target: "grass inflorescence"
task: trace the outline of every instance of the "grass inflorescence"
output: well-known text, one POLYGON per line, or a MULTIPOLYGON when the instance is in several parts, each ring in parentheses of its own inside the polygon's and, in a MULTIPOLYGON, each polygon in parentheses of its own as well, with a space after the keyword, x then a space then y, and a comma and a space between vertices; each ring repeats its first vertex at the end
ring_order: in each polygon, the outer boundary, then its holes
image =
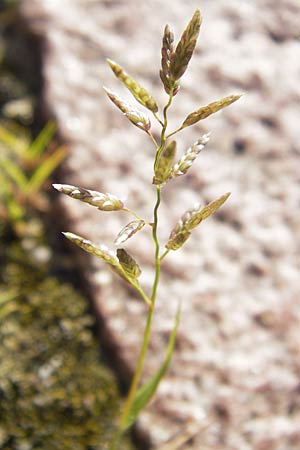
POLYGON ((64 233, 68 239, 86 251, 91 253, 106 263, 135 289, 146 304, 146 314, 145 327, 135 372, 117 424, 114 438, 109 450, 116 450, 119 446, 122 435, 136 420, 140 412, 151 399, 168 368, 174 348, 180 313, 180 304, 175 317, 173 329, 170 333, 169 342, 163 364, 151 378, 144 385, 140 386, 141 378, 151 333, 153 315, 156 301, 162 262, 169 252, 179 250, 191 236, 194 228, 220 208, 231 193, 226 193, 204 206, 197 204, 188 209, 175 224, 163 249, 158 237, 159 210, 163 188, 169 181, 186 174, 191 168, 194 162, 209 140, 209 134, 201 135, 183 154, 176 163, 177 141, 169 139, 185 128, 193 125, 240 99, 240 95, 231 95, 197 108, 184 119, 180 127, 167 133, 168 121, 168 112, 174 97, 179 92, 181 80, 193 55, 201 27, 202 19, 200 11, 196 10, 175 47, 174 36, 168 24, 165 28, 162 41, 160 78, 168 98, 161 112, 156 101, 150 93, 143 87, 117 63, 109 59, 107 61, 115 76, 130 92, 138 103, 148 111, 141 111, 139 106, 132 105, 110 89, 104 88, 109 99, 127 118, 131 123, 147 133, 156 149, 153 167, 153 184, 156 191, 156 201, 153 208, 153 220, 146 220, 125 206, 118 198, 111 194, 105 194, 83 188, 61 184, 53 185, 57 190, 76 199, 86 202, 102 211, 125 211, 130 213, 136 218, 124 226, 115 239, 116 246, 123 244, 145 226, 150 228, 154 246, 154 272, 152 289, 150 293, 145 292, 139 281, 141 269, 133 257, 123 248, 119 248, 115 251, 96 245, 84 238, 70 233, 64 233), (151 133, 151 116, 161 128, 159 141, 157 142, 151 133))

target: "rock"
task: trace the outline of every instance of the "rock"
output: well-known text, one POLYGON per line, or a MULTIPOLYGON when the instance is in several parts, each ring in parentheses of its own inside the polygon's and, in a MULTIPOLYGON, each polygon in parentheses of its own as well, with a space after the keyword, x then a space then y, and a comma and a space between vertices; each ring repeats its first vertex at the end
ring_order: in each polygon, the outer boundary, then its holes
MULTIPOLYGON (((183 132, 178 141, 179 151, 184 151, 204 132, 212 130, 211 140, 186 178, 174 181, 165 188, 161 213, 161 239, 167 239, 170 229, 182 213, 197 201, 205 203, 228 191, 232 192, 230 199, 217 216, 206 221, 180 251, 169 255, 164 266, 154 324, 153 336, 145 370, 145 379, 157 368, 162 358, 178 301, 182 302, 180 342, 169 372, 155 399, 140 417, 139 428, 148 432, 154 448, 161 448, 164 442, 193 425, 199 426, 199 431, 187 448, 259 450, 299 449, 299 408, 289 409, 299 378, 299 327, 300 185, 299 180, 300 50, 298 21, 300 4, 293 0, 233 0, 229 2, 204 2, 202 8, 204 20, 195 56, 182 82, 182 89, 175 99, 171 122, 172 129, 193 109, 231 93, 245 92, 243 99, 226 110, 183 132), (264 327, 260 317, 273 317, 264 327)), ((158 77, 162 29, 168 22, 178 38, 199 2, 192 0, 187 5, 179 0, 140 2, 135 1, 53 0, 23 0, 22 13, 31 29, 43 38, 44 105, 57 120, 60 135, 68 144, 71 153, 65 164, 65 175, 57 181, 110 193, 126 199, 128 206, 151 220, 154 190, 151 184, 152 176, 153 150, 145 135, 129 123, 108 101, 101 86, 106 86, 127 96, 105 63, 106 56, 117 61, 147 88, 162 106, 167 100, 158 77)), ((145 306, 98 261, 80 254, 78 260, 98 310, 117 347, 125 368, 134 369, 145 316, 145 306)), ((70 231, 110 246, 118 232, 130 219, 121 213, 104 213, 69 198, 59 198, 70 231)), ((148 291, 153 276, 151 240, 144 228, 127 246, 143 269, 142 281, 148 291)))

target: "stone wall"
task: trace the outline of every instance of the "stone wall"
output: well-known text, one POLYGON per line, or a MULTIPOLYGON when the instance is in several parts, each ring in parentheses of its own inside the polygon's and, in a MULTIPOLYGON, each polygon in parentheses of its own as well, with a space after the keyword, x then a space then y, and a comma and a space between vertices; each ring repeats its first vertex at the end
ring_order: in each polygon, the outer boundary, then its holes
MULTIPOLYGON (((244 92, 242 100, 220 113, 183 132, 178 138, 178 149, 184 152, 203 132, 212 131, 210 142, 188 175, 171 183, 164 189, 160 224, 162 241, 167 238, 171 227, 180 215, 196 202, 205 203, 228 191, 232 192, 230 199, 218 214, 204 223, 180 251, 171 253, 165 261, 154 323, 154 332, 145 373, 153 373, 162 359, 178 302, 182 301, 182 315, 176 353, 167 377, 161 384, 157 396, 140 418, 139 427, 149 434, 154 448, 160 448, 164 442, 191 427, 198 432, 191 443, 182 448, 218 450, 268 450, 299 449, 299 408, 300 343, 299 334, 300 178, 299 171, 300 149, 298 124, 300 115, 300 3, 295 0, 138 1, 52 0, 23 0, 22 12, 32 30, 44 39, 44 105, 58 121, 59 132, 71 150, 60 182, 112 193, 126 200, 126 204, 150 220, 155 194, 152 184, 153 147, 146 135, 131 125, 108 101, 102 89, 104 85, 127 95, 106 64, 105 57, 115 60, 151 91, 160 104, 164 105, 166 98, 159 77, 161 36, 165 24, 169 22, 177 40, 196 7, 200 7, 204 18, 196 52, 171 111, 170 127, 178 126, 188 113, 200 106, 229 94, 244 92)), ((118 348, 122 360, 130 367, 134 367, 146 310, 144 304, 97 260, 83 256, 78 259, 91 290, 94 302, 118 348)), ((91 207, 61 196, 59 200, 63 206, 69 230, 95 241, 112 246, 114 235, 131 219, 122 213, 95 212, 91 207)), ((142 281, 146 290, 150 289, 153 274, 151 238, 144 229, 126 246, 143 268, 142 281)))

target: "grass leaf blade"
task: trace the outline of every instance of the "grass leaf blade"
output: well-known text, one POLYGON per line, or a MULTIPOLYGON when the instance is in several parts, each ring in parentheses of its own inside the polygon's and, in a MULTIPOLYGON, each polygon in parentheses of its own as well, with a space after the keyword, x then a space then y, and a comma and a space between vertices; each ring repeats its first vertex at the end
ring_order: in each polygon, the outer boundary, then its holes
POLYGON ((39 190, 43 184, 60 164, 66 156, 67 152, 65 147, 59 147, 54 153, 47 157, 41 165, 36 169, 31 178, 28 184, 27 189, 27 193, 30 194, 39 190))
POLYGON ((37 159, 43 154, 54 135, 56 130, 55 124, 52 122, 48 122, 27 150, 26 155, 27 158, 31 160, 35 160, 37 159))
POLYGON ((174 326, 170 335, 165 360, 160 368, 149 381, 140 388, 136 394, 135 398, 132 405, 130 413, 127 418, 127 421, 124 427, 128 428, 134 423, 139 413, 145 406, 150 400, 155 393, 160 382, 163 377, 167 371, 171 360, 174 349, 179 322, 180 316, 180 308, 179 306, 175 317, 174 326))
POLYGON ((26 176, 19 166, 9 159, 7 158, 1 158, 0 161, 0 166, 4 171, 14 182, 22 192, 25 192, 27 187, 28 181, 27 177, 26 176))

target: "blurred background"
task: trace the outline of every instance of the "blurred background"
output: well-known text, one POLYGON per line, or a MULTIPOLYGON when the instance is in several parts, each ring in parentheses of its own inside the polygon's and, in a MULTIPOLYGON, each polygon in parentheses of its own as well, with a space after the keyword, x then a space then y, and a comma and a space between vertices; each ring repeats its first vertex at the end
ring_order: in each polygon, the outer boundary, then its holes
MULTIPOLYGON (((136 0, 23 0, 18 2, 0 2, 0 101, 1 105, 0 130, 0 337, 0 449, 105 449, 119 405, 118 385, 125 388, 134 368, 145 316, 145 305, 99 262, 66 244, 59 232, 68 230, 113 248, 114 237, 130 219, 121 214, 95 211, 88 206, 50 191, 51 181, 66 183, 115 194, 145 218, 151 218, 155 193, 152 184, 153 146, 147 136, 131 124, 109 103, 102 89, 103 84, 130 99, 105 62, 108 57, 118 62, 152 94, 162 108, 167 99, 159 78, 161 39, 165 23, 169 23, 177 41, 196 8, 202 10, 203 22, 197 47, 170 112, 170 131, 179 126, 190 111, 227 95, 245 93, 239 102, 177 135, 178 151, 183 153, 200 135, 211 130, 210 141, 188 174, 164 187, 160 223, 160 237, 163 243, 180 215, 197 202, 206 203, 231 190, 231 197, 217 214, 201 225, 182 249, 169 255, 164 262, 151 346, 145 370, 145 378, 155 371, 163 357, 178 302, 182 301, 182 314, 175 357, 157 395, 138 421, 135 436, 140 449, 161 448, 170 440, 169 449, 272 450, 299 449, 300 440, 300 301, 299 297, 300 215, 300 150, 298 126, 300 114, 300 5, 298 0, 181 0, 140 2, 136 0), (176 436, 191 437, 175 445, 176 436)), ((146 229, 125 244, 143 269, 141 280, 146 291, 151 288, 153 248, 146 229)), ((153 123, 153 134, 158 136, 159 128, 153 123)), ((134 448, 128 440, 122 448, 134 448)))

